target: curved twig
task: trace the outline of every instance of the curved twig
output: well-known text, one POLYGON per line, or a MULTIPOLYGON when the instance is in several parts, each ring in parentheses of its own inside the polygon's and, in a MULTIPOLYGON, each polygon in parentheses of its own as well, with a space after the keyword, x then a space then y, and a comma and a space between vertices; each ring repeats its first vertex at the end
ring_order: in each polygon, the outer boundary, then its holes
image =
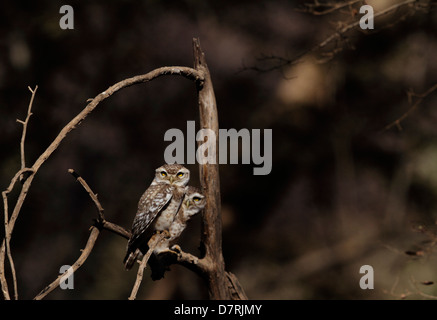
POLYGON ((62 279, 72 272, 74 272, 81 267, 86 260, 90 254, 100 233, 99 229, 93 226, 91 228, 91 232, 85 247, 82 251, 82 253, 75 263, 71 266, 71 270, 69 269, 59 276, 51 283, 38 294, 33 300, 40 300, 42 299, 60 285, 62 279))
POLYGON ((401 123, 403 121, 412 113, 414 112, 423 101, 423 100, 435 91, 437 90, 437 84, 436 84, 430 88, 425 92, 421 94, 417 94, 413 92, 412 91, 408 92, 408 99, 411 106, 404 114, 384 128, 384 132, 394 127, 395 126, 400 130, 402 130, 401 123), (413 96, 418 98, 415 102, 413 105, 412 102, 413 96))

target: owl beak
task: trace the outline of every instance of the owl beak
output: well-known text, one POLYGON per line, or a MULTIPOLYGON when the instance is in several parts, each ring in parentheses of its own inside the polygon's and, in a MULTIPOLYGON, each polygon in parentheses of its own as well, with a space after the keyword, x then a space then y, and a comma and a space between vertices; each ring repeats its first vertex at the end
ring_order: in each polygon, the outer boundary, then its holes
POLYGON ((185 204, 187 208, 191 206, 192 203, 191 200, 187 199, 189 200, 186 200, 185 204))
POLYGON ((173 184, 174 178, 173 180, 173 176, 171 176, 169 177, 170 183, 171 184, 173 184))

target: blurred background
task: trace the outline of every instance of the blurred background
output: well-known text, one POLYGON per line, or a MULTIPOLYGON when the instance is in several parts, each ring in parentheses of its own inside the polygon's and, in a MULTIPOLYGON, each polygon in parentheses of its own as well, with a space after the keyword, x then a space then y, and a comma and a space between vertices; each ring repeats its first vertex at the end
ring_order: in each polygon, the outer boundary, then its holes
MULTIPOLYGON (((384 129, 413 107, 417 97, 408 98, 408 92, 422 94, 437 83, 437 14, 434 1, 422 1, 430 10, 418 10, 405 6, 375 21, 375 29, 365 32, 357 27, 318 51, 307 52, 343 26, 358 20, 362 1, 321 16, 303 10, 314 1, 116 1, 69 1, 74 10, 74 30, 62 30, 59 26, 61 1, 2 1, 0 8, 0 189, 5 190, 20 165, 19 145, 22 127, 15 119, 24 119, 31 95, 27 87, 38 87, 25 145, 27 166, 31 166, 66 124, 86 106, 87 101, 118 81, 164 66, 193 64, 192 37, 199 37, 210 69, 218 106, 220 129, 273 129, 273 171, 267 176, 253 176, 253 164, 220 165, 223 229, 223 252, 227 269, 236 275, 250 299, 392 299, 437 297, 436 241, 437 197, 437 93, 431 92, 399 125, 384 129), (362 290, 359 284, 363 264, 374 268, 374 290, 362 290)), ((31 299, 59 275, 60 266, 74 263, 85 245, 96 210, 88 195, 66 170, 74 168, 98 195, 108 220, 129 229, 136 211, 138 200, 153 178, 155 169, 164 163, 165 132, 172 127, 186 132, 187 120, 198 120, 197 98, 194 83, 179 77, 162 77, 152 82, 124 89, 102 103, 76 130, 72 131, 38 172, 19 216, 11 242, 20 298, 31 299)), ((46 299, 127 299, 137 274, 123 269, 126 240, 104 230, 88 260, 74 275, 74 290, 55 289, 46 299)), ((138 299, 207 299, 204 283, 192 272, 175 264, 162 280, 153 282, 147 274, 138 293, 138 299)), ((179 242, 184 250, 197 255, 200 236, 200 217, 193 218, 179 242)), ((369 1, 376 13, 402 1, 369 1)), ((191 184, 199 186, 197 165, 186 165, 192 172, 191 184)), ((15 202, 18 185, 10 195, 10 208, 15 202)))

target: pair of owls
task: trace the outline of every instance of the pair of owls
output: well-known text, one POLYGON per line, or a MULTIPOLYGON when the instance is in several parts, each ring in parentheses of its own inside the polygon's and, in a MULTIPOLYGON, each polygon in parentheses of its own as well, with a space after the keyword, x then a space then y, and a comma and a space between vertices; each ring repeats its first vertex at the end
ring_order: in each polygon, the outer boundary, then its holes
POLYGON ((153 254, 156 255, 170 250, 170 243, 177 239, 184 230, 189 219, 204 208, 206 201, 204 196, 199 189, 191 186, 187 186, 190 178, 190 171, 181 165, 177 164, 165 164, 155 170, 155 175, 154 179, 149 187, 142 196, 138 204, 138 209, 132 225, 132 234, 128 242, 126 255, 123 261, 127 270, 131 269, 137 259, 148 250, 147 242, 156 231, 162 231, 167 230, 171 236, 158 244, 154 250, 153 254))

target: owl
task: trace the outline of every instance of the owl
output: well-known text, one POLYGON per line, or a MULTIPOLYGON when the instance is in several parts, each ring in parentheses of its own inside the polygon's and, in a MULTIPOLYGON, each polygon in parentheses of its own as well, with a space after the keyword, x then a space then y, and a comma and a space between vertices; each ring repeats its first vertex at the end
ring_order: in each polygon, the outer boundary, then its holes
POLYGON ((190 173, 188 169, 178 164, 165 164, 155 170, 155 175, 154 179, 149 187, 142 196, 138 204, 138 209, 132 225, 132 233, 127 246, 127 252, 123 262, 124 262, 126 270, 131 269, 137 258, 148 250, 147 243, 155 231, 159 231, 168 230, 173 222, 180 207, 185 194, 185 188, 190 178, 190 173))
POLYGON ((193 216, 201 211, 205 207, 206 199, 199 189, 188 185, 185 189, 185 195, 181 206, 177 214, 175 219, 168 230, 171 237, 165 239, 156 246, 154 251, 149 260, 149 264, 151 269, 151 276, 153 280, 157 280, 161 279, 168 268, 167 266, 175 262, 175 257, 170 255, 164 255, 175 250, 180 250, 179 246, 175 245, 170 248, 171 243, 178 239, 186 227, 188 222, 193 216))
POLYGON ((153 253, 158 254, 170 250, 170 243, 174 242, 182 233, 186 227, 188 222, 192 217, 198 213, 205 207, 206 201, 205 197, 198 188, 191 186, 187 186, 185 189, 185 195, 181 206, 173 222, 168 230, 170 235, 170 237, 161 242, 155 249, 153 253))

